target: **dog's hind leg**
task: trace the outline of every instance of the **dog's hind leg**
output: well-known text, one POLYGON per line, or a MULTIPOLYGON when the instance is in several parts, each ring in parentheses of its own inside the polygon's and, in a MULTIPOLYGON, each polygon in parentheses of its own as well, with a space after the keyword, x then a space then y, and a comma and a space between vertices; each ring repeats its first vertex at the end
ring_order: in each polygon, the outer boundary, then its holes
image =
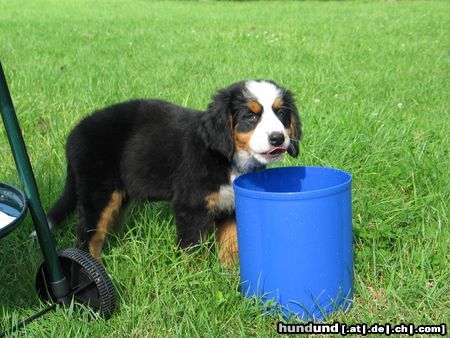
POLYGON ((125 218, 128 211, 131 203, 130 198, 125 194, 127 193, 122 193, 122 198, 120 207, 118 211, 114 217, 111 226, 111 228, 117 231, 123 231, 123 227, 125 218))
POLYGON ((112 226, 116 223, 117 218, 120 214, 123 198, 123 193, 118 190, 114 190, 111 192, 93 192, 88 196, 81 196, 80 201, 80 222, 78 228, 78 242, 80 246, 101 262, 101 249, 107 233, 112 226))

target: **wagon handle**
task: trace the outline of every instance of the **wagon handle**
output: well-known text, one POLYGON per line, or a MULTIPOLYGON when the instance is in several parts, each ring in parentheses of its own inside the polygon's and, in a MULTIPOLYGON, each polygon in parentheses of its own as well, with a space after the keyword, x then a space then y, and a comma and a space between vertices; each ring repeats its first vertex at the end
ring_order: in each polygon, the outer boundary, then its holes
POLYGON ((16 114, 14 108, 1 63, 0 61, 0 111, 12 152, 30 211, 35 228, 42 253, 49 273, 51 288, 58 301, 64 304, 71 302, 68 296, 69 290, 67 281, 63 273, 56 249, 40 199, 38 190, 28 154, 25 145, 16 114))

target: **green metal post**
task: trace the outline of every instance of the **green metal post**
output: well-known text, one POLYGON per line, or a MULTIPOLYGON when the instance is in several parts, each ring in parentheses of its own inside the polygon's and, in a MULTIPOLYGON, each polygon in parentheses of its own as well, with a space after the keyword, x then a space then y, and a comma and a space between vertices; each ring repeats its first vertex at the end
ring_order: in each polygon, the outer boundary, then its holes
POLYGON ((1 63, 0 61, 0 110, 7 135, 19 174, 32 218, 48 272, 53 293, 57 299, 65 302, 69 291, 68 283, 64 276, 54 243, 40 199, 38 190, 27 151, 25 145, 14 108, 1 63))

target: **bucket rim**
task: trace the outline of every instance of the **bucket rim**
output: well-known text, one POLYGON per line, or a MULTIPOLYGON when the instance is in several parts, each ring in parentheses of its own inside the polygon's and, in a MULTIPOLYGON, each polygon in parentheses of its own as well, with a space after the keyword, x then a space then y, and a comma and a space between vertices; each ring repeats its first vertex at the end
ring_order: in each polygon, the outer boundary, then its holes
POLYGON ((351 187, 353 176, 348 172, 338 168, 322 166, 287 166, 283 167, 268 168, 255 172, 250 172, 237 177, 233 182, 234 194, 258 199, 283 200, 310 199, 319 197, 328 196, 338 193, 351 187), (302 169, 300 168, 309 169, 318 169, 343 173, 347 178, 343 183, 320 189, 307 191, 293 192, 280 192, 260 191, 244 188, 239 185, 240 180, 252 175, 263 172, 302 169))

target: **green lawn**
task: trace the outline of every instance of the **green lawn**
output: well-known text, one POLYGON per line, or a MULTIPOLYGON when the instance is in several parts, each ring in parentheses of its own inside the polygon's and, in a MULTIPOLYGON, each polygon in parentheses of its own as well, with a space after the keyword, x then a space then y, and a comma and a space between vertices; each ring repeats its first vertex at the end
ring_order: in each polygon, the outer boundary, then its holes
MULTIPOLYGON (((64 143, 70 129, 92 109, 133 97, 155 97, 196 108, 205 108, 214 90, 245 78, 269 78, 281 83, 296 94, 304 125, 304 139, 300 156, 296 161, 287 160, 281 165, 323 165, 341 168, 353 174, 353 216, 355 263, 355 296, 353 309, 328 320, 348 323, 383 323, 448 324, 450 303, 449 234, 448 213, 449 195, 449 94, 450 2, 248 2, 44 1, 0 1, 0 54, 32 162, 44 206, 48 208, 62 190, 65 172, 64 143)), ((60 309, 29 325, 22 333, 28 336, 76 337, 131 336, 275 336, 275 318, 262 315, 251 303, 240 296, 238 269, 229 271, 220 265, 215 248, 181 256, 175 247, 174 215, 165 203, 148 204, 142 203, 131 208, 124 233, 111 236, 104 253, 107 269, 118 291, 118 310, 109 321, 88 321, 87 310, 60 309)), ((44 307, 34 292, 34 274, 42 260, 38 244, 28 237, 32 224, 29 216, 19 229, 0 242, 0 330, 44 307)), ((20 185, 4 130, 0 127, 0 181, 20 185)), ((74 218, 54 234, 59 249, 74 246, 74 218)))

